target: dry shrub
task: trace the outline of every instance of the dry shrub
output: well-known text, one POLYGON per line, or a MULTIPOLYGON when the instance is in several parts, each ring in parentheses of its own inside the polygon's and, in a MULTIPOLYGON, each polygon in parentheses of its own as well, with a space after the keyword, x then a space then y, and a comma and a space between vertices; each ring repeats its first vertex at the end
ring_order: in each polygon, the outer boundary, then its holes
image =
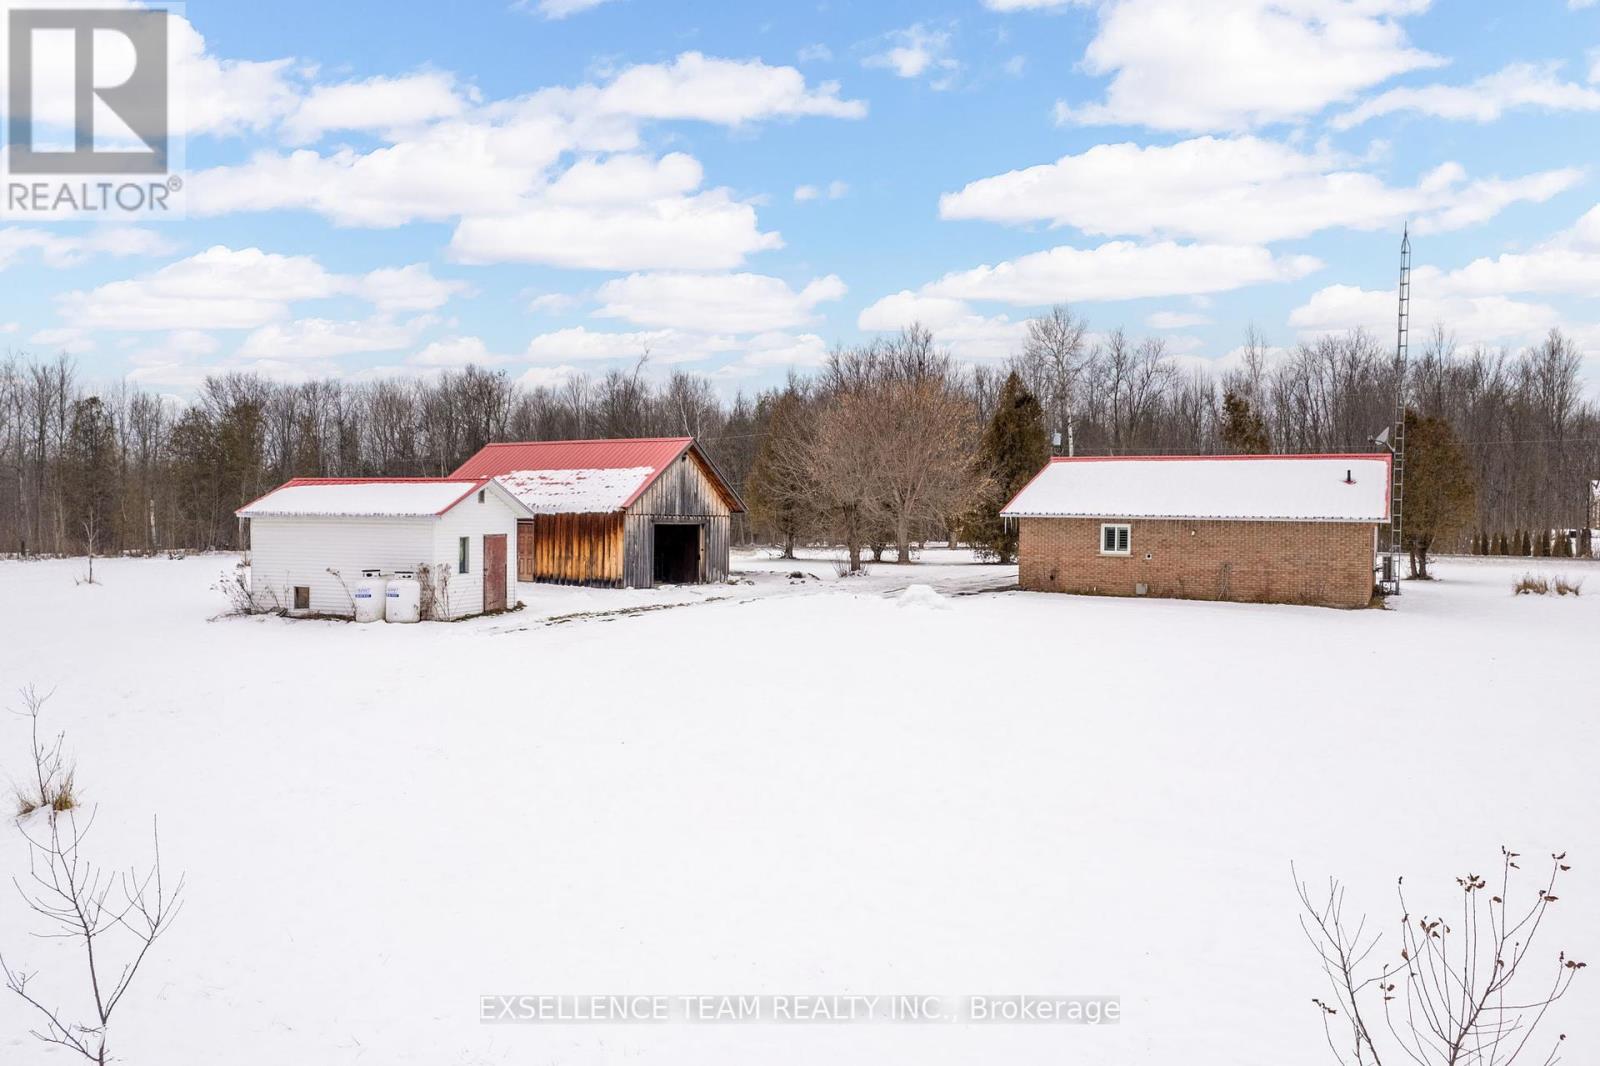
POLYGON ((1530 574, 1526 574, 1513 585, 1513 594, 1518 595, 1529 594, 1544 595, 1549 593, 1549 581, 1542 576, 1537 576, 1530 574))
POLYGON ((1564 596, 1570 594, 1574 596, 1580 595, 1583 583, 1583 579, 1571 580, 1564 576, 1557 576, 1554 581, 1554 588, 1558 595, 1564 596))
POLYGON ((64 751, 64 733, 57 733, 53 738, 41 733, 42 710, 51 693, 40 694, 31 685, 20 692, 23 708, 15 713, 30 719, 30 758, 32 765, 32 780, 14 790, 17 815, 24 816, 42 808, 59 812, 72 810, 78 806, 75 788, 75 770, 64 751))

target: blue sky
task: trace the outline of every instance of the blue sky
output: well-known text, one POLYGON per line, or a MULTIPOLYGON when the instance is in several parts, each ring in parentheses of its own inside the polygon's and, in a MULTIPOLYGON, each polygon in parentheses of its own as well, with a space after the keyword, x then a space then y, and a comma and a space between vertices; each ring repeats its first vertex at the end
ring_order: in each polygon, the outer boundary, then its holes
POLYGON ((71 351, 88 377, 185 394, 209 371, 251 368, 279 378, 417 373, 478 361, 538 384, 630 363, 648 349, 655 373, 676 366, 712 374, 725 392, 759 388, 819 362, 828 348, 920 319, 964 361, 997 361, 1017 347, 1028 315, 1066 301, 1097 329, 1160 336, 1182 361, 1226 361, 1252 323, 1275 346, 1360 325, 1388 340, 1399 229, 1409 218, 1416 234, 1416 325, 1444 321, 1462 345, 1524 346, 1554 325, 1572 332, 1600 375, 1600 196, 1593 145, 1600 111, 1600 5, 1580 0, 1431 4, 1424 0, 969 0, 954 4, 676 4, 646 0, 533 0, 517 4, 189 4, 174 37, 187 130, 187 220, 120 227, 7 219, 0 224, 0 345, 37 354, 71 351))

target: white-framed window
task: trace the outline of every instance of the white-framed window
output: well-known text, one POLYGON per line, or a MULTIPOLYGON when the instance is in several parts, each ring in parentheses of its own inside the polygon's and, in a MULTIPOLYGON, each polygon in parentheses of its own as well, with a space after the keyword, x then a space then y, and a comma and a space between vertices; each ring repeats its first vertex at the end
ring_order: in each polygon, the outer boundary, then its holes
POLYGON ((470 538, 461 536, 458 540, 458 574, 469 574, 470 548, 470 538))
POLYGON ((1106 523, 1100 526, 1100 554, 1105 555, 1114 555, 1125 556, 1131 554, 1131 527, 1127 524, 1106 523))

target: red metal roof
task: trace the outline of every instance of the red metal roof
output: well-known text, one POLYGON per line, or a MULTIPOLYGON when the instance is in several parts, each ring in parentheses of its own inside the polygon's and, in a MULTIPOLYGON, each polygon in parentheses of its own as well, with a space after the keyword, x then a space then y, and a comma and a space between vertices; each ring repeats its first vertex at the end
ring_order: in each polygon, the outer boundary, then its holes
POLYGON ((693 437, 665 437, 495 443, 487 445, 452 473, 451 478, 492 477, 526 470, 572 470, 649 468, 653 471, 623 507, 630 506, 665 469, 691 448, 722 490, 726 492, 734 510, 743 512, 744 506, 737 494, 695 444, 693 437))
POLYGON ((658 472, 670 465, 694 440, 690 437, 496 443, 487 445, 453 472, 452 478, 494 476, 520 470, 621 469, 647 466, 658 472))

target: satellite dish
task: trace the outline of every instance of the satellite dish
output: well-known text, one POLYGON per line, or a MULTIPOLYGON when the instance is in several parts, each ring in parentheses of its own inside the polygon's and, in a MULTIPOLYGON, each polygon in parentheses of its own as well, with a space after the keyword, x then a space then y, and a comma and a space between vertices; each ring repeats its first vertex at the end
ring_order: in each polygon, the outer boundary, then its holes
POLYGON ((1389 441, 1390 427, 1386 427, 1373 438, 1373 443, 1387 447, 1389 441))

